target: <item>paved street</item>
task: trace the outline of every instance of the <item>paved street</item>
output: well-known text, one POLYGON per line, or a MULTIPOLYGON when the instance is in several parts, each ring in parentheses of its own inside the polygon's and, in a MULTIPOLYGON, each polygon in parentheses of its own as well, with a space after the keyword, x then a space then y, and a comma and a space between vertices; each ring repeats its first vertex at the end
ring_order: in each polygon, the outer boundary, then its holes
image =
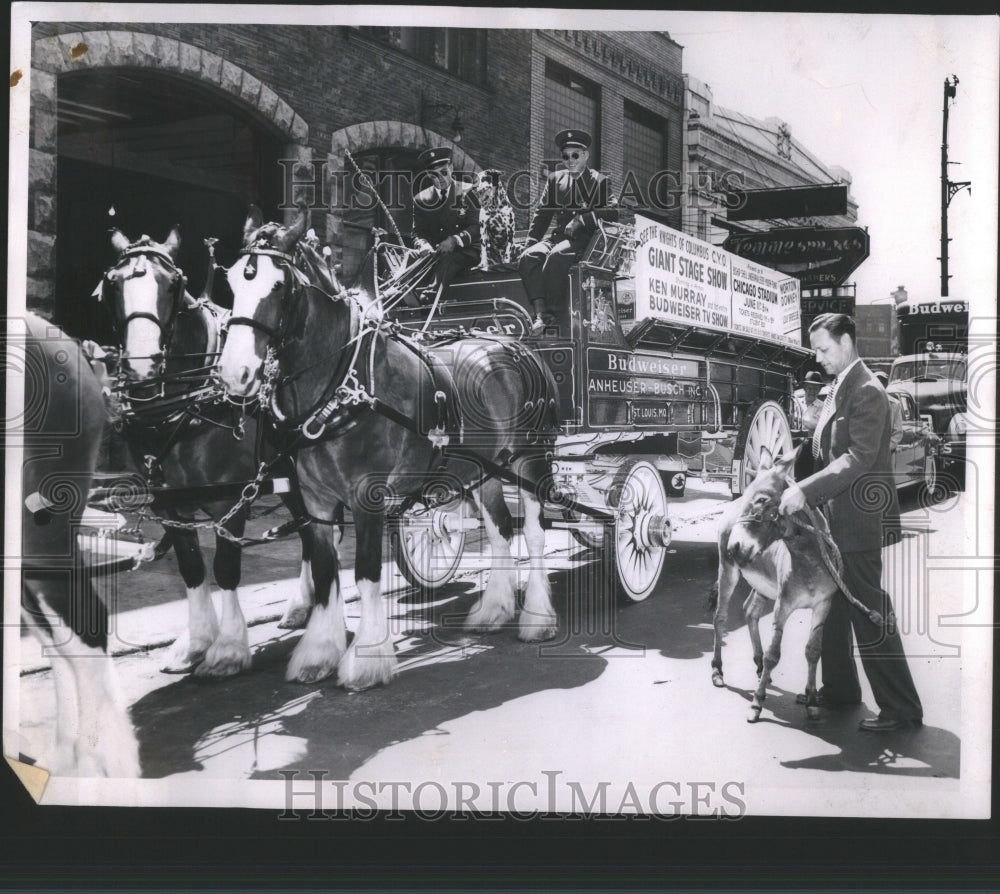
MULTIPOLYGON (((519 643, 512 629, 481 637, 464 636, 460 624, 482 586, 489 548, 480 542, 468 550, 461 574, 431 601, 422 601, 389 562, 384 570, 400 667, 389 687, 350 695, 330 680, 311 686, 284 682, 284 668, 300 632, 277 629, 284 600, 296 585, 299 547, 295 538, 247 550, 241 595, 254 652, 251 672, 219 683, 159 673, 165 648, 187 622, 174 555, 117 577, 115 662, 140 742, 146 797, 153 803, 265 803, 280 807, 288 790, 279 771, 297 771, 295 808, 335 810, 339 788, 325 788, 321 806, 313 798, 313 779, 350 781, 342 796, 371 797, 384 807, 415 802, 416 786, 424 809, 439 809, 443 796, 471 799, 478 809, 557 809, 655 810, 662 813, 782 813, 907 815, 945 807, 970 780, 960 758, 963 723, 962 676, 978 669, 956 651, 964 633, 947 618, 976 610, 974 587, 933 585, 937 577, 912 573, 934 565, 934 556, 963 556, 961 494, 927 511, 909 494, 904 501, 906 538, 886 553, 886 577, 926 714, 920 731, 877 735, 857 733, 857 721, 876 712, 867 687, 864 706, 808 722, 794 696, 804 685, 807 614, 793 615, 760 723, 745 722, 755 675, 738 593, 733 599, 725 658, 727 688, 713 689, 709 667, 713 638, 706 599, 716 571, 715 528, 725 491, 691 480, 686 498, 671 505, 676 532, 660 587, 646 602, 626 605, 601 597, 603 563, 561 531, 549 532, 547 560, 562 631, 556 641, 542 646, 519 643)), ((54 697, 50 673, 33 640, 23 639, 21 751, 44 767, 52 731, 54 697)), ((352 537, 345 539, 345 593, 354 600, 352 537)), ((358 602, 350 601, 348 627, 357 625, 358 602)), ((274 515, 251 523, 259 531, 276 523, 274 515)), ((770 639, 770 616, 761 623, 766 644, 770 639)))

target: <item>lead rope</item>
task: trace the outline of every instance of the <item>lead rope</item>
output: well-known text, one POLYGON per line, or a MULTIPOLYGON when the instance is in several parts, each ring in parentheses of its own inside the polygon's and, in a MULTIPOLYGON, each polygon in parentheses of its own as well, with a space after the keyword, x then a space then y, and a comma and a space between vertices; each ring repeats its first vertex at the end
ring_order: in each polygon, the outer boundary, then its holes
POLYGON ((853 606, 868 617, 873 624, 881 625, 885 622, 880 612, 870 609, 858 600, 850 591, 842 577, 843 561, 840 551, 833 539, 827 524, 817 510, 807 505, 804 511, 807 513, 812 525, 792 516, 791 521, 798 527, 813 534, 819 547, 825 566, 846 600, 853 606))

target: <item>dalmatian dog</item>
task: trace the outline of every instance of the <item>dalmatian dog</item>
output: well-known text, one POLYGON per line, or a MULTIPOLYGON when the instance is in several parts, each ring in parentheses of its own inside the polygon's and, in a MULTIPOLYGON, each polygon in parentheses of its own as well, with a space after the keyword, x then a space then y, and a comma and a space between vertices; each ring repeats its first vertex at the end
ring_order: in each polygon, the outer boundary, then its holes
POLYGON ((488 169, 480 172, 476 177, 475 188, 480 207, 481 259, 477 269, 486 270, 492 265, 515 264, 521 251, 515 242, 515 224, 514 211, 503 182, 503 172, 493 169, 488 169))

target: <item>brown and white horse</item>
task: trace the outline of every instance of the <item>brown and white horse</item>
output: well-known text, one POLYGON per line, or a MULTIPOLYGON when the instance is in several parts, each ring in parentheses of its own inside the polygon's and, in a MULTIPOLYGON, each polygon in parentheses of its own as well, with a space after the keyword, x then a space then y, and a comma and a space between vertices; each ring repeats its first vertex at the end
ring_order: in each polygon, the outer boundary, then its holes
MULTIPOLYGON (((153 458, 154 474, 169 489, 252 481, 269 448, 259 418, 222 399, 214 381, 214 369, 220 347, 221 327, 217 310, 208 301, 196 301, 185 289, 186 279, 176 264, 181 235, 175 228, 161 244, 145 236, 133 242, 116 229, 110 238, 119 258, 104 275, 101 294, 111 313, 120 342, 121 388, 130 411, 122 418, 123 435, 140 470, 148 456, 153 458)), ((188 626, 168 652, 161 670, 167 673, 193 672, 200 676, 221 678, 247 670, 251 662, 246 623, 236 594, 241 578, 241 547, 231 539, 217 534, 213 571, 221 593, 221 616, 216 613, 196 529, 185 526, 200 509, 216 520, 225 517, 237 498, 208 495, 180 503, 153 504, 153 510, 180 525, 166 524, 187 592, 188 626)), ((290 595, 280 627, 303 627, 311 607, 312 583, 306 542, 303 538, 303 562, 297 588, 290 595)), ((233 537, 242 537, 247 515, 245 507, 224 524, 233 537)), ((294 514, 301 514, 294 490, 283 499, 294 514)))
POLYGON ((783 630, 789 616, 801 607, 812 611, 811 628, 805 651, 808 667, 805 694, 809 719, 818 717, 816 671, 821 652, 822 632, 833 599, 839 591, 826 566, 815 536, 778 512, 781 496, 790 482, 796 456, 773 463, 766 453, 757 474, 741 497, 727 506, 720 524, 718 545, 719 566, 714 624, 715 632, 712 679, 715 686, 723 688, 722 652, 730 599, 741 575, 753 589, 744 606, 759 679, 747 720, 754 723, 759 719, 772 671, 780 659, 783 630), (772 641, 765 656, 760 638, 759 620, 774 603, 774 629, 772 641))
MULTIPOLYGON (((310 683, 337 672, 340 685, 353 690, 389 682, 397 660, 381 589, 384 517, 391 498, 418 495, 431 482, 471 483, 494 553, 488 585, 466 620, 466 629, 493 630, 513 619, 517 609, 511 556, 512 522, 498 479, 487 476, 472 456, 452 452, 457 445, 493 462, 505 462, 526 481, 541 482, 549 475, 546 453, 553 441, 554 384, 546 368, 521 345, 501 338, 459 340, 430 352, 379 323, 380 306, 342 287, 305 234, 309 217, 304 207, 294 225, 264 224, 260 212, 253 208, 245 224, 242 256, 228 271, 235 304, 220 362, 221 377, 231 396, 246 397, 264 389, 262 399, 296 440, 295 455, 297 475, 311 523, 315 608, 287 669, 287 679, 310 683), (335 544, 326 522, 339 502, 351 508, 356 534, 355 576, 361 601, 361 620, 356 634, 348 647, 335 544)), ((524 533, 532 562, 518 629, 522 641, 551 639, 558 627, 545 568, 541 503, 533 488, 521 489, 525 510, 524 533)))
POLYGON ((140 774, 138 747, 108 651, 108 610, 93 586, 77 541, 107 416, 99 384, 76 342, 42 319, 27 313, 24 352, 25 405, 17 438, 24 446, 22 477, 22 621, 42 642, 50 659, 56 691, 56 736, 54 762, 45 767, 56 775, 136 777, 140 774))

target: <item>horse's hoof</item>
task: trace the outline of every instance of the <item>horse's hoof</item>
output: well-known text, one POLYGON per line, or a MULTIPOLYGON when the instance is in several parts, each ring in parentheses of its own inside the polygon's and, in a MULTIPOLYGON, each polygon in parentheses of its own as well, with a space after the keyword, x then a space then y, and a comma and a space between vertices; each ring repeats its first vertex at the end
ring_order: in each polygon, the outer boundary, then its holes
POLYGON ((547 641, 555 638, 558 631, 558 625, 554 624, 550 626, 529 626, 520 628, 518 634, 518 639, 526 643, 547 641))
POLYGON ((310 607, 300 607, 288 611, 280 620, 277 624, 278 629, 301 629, 306 627, 311 609, 310 607))
POLYGON ((234 676, 248 670, 251 665, 251 656, 249 648, 246 644, 238 641, 227 641, 223 640, 216 643, 209 649, 204 660, 194 671, 195 676, 204 678, 221 679, 234 676))
POLYGON ((748 723, 755 723, 759 721, 761 713, 761 708, 757 707, 751 707, 747 715, 746 719, 748 723))
POLYGON ((722 673, 718 671, 714 671, 712 675, 712 682, 715 687, 720 688, 724 688, 725 686, 724 678, 722 673))
POLYGON ((160 668, 160 672, 165 674, 178 675, 188 674, 195 670, 204 661, 211 644, 207 643, 201 647, 189 646, 185 643, 178 643, 173 646, 164 658, 163 663, 160 668))

